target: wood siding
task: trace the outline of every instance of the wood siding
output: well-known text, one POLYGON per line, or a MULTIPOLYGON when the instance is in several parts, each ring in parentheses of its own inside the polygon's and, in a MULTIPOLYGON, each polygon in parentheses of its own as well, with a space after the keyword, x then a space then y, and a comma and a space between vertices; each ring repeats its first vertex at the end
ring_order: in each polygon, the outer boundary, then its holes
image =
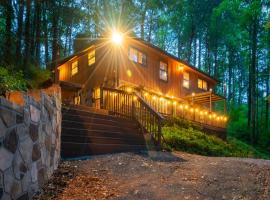
POLYGON ((123 46, 117 47, 109 42, 99 43, 91 47, 86 51, 74 57, 65 63, 58 67, 59 71, 59 80, 63 81, 67 81, 84 85, 86 90, 104 85, 111 87, 124 84, 129 84, 143 87, 146 89, 155 91, 162 94, 176 97, 180 97, 188 95, 192 93, 204 92, 204 90, 198 88, 198 78, 207 81, 208 85, 208 89, 215 87, 216 81, 193 69, 162 53, 157 50, 152 48, 141 42, 133 39, 126 39, 122 45, 123 46), (129 59, 128 53, 131 46, 146 54, 147 57, 146 66, 134 62, 129 59), (168 64, 168 81, 159 80, 159 69, 160 61, 164 62, 168 64), (190 85, 189 89, 183 88, 183 71, 179 70, 178 66, 184 66, 184 71, 189 73, 190 79, 190 85), (88 67, 88 53, 94 49, 96 50, 96 61, 94 65, 88 67), (71 77, 71 68, 72 62, 78 60, 78 73, 71 77))

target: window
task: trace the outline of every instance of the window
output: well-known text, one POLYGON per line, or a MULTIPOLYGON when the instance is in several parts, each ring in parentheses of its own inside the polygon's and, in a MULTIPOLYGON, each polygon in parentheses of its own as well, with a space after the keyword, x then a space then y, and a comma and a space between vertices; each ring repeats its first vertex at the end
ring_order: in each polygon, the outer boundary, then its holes
POLYGON ((146 64, 146 55, 142 52, 134 48, 130 47, 129 50, 129 58, 130 60, 143 65, 145 66, 146 64))
POLYGON ((159 75, 160 79, 164 81, 168 81, 168 65, 166 63, 162 62, 160 62, 160 68, 159 73, 160 71, 159 75))
POLYGON ((201 79, 198 79, 198 88, 200 89, 207 90, 208 87, 207 82, 201 79))
POLYGON ((73 76, 74 75, 78 73, 78 61, 76 61, 72 63, 71 75, 73 76))
POLYGON ((90 66, 95 63, 95 50, 92 50, 92 51, 88 53, 88 66, 90 66))
POLYGON ((183 74, 183 85, 185 88, 189 88, 189 73, 185 72, 183 74))

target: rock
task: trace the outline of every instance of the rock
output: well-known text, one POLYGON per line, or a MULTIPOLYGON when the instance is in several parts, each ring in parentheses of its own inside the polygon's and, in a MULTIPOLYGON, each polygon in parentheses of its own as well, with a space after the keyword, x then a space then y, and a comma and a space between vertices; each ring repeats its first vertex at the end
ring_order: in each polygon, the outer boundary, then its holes
POLYGON ((15 123, 15 113, 10 110, 2 108, 0 108, 0 110, 1 116, 3 121, 6 126, 6 127, 10 127, 14 125, 15 123))
POLYGON ((1 199, 4 193, 3 189, 4 188, 0 187, 0 199, 1 199))
POLYGON ((36 123, 40 121, 40 110, 35 107, 36 106, 30 105, 30 113, 31 121, 36 122, 36 123))
POLYGON ((32 160, 32 155, 33 143, 30 137, 27 138, 23 141, 19 143, 19 150, 21 154, 23 159, 28 166, 29 162, 30 164, 32 160))
POLYGON ((18 139, 16 134, 16 130, 14 127, 6 136, 3 143, 4 143, 4 147, 10 151, 10 152, 15 153, 17 148, 18 143, 18 139))
POLYGON ((33 142, 35 142, 38 138, 38 125, 36 125, 32 123, 31 122, 29 129, 29 134, 33 142))
POLYGON ((33 164, 32 162, 31 169, 31 179, 33 183, 37 181, 37 164, 35 161, 33 164))
POLYGON ((21 115, 17 114, 16 117, 16 124, 24 123, 23 122, 23 117, 21 115))
POLYGON ((5 125, 1 119, 0 120, 0 138, 4 136, 6 132, 6 128, 7 129, 5 125))
POLYGON ((38 144, 34 144, 32 151, 32 161, 36 161, 41 158, 41 154, 40 149, 38 144))
POLYGON ((45 182, 46 176, 46 170, 43 168, 41 168, 38 172, 38 183, 41 187, 45 182))
POLYGON ((26 193, 22 195, 18 198, 16 199, 19 200, 29 200, 28 193, 26 193))
POLYGON ((14 155, 13 167, 14 177, 15 175, 16 179, 21 180, 24 176, 25 172, 27 171, 27 167, 25 166, 24 161, 23 161, 19 152, 20 151, 16 152, 15 157, 14 155))
POLYGON ((11 194, 13 199, 17 199, 16 198, 21 192, 21 186, 20 182, 16 180, 14 176, 11 168, 10 168, 4 172, 4 180, 5 192, 9 193, 10 194, 11 194))
POLYGON ((2 146, 0 149, 0 170, 4 171, 5 170, 9 167, 11 166, 13 158, 14 157, 12 153, 4 148, 2 146))
POLYGON ((28 131, 29 131, 28 127, 26 127, 23 123, 22 125, 18 125, 16 128, 16 131, 19 141, 27 140, 25 139, 29 138, 29 136, 28 131))

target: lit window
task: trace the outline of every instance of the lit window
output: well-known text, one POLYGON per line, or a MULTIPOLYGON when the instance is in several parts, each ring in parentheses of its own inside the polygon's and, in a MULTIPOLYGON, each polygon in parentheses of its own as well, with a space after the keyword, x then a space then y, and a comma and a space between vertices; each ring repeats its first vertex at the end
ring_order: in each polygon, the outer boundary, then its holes
POLYGON ((71 74, 72 76, 78 73, 78 61, 76 61, 72 63, 72 67, 71 74))
POLYGON ((183 74, 183 85, 185 88, 189 88, 189 73, 185 72, 183 74))
POLYGON ((207 90, 208 87, 207 82, 201 79, 198 79, 198 88, 200 89, 207 90))
POLYGON ((92 51, 88 53, 88 66, 90 66, 95 63, 95 50, 92 50, 92 51))
POLYGON ((162 62, 160 62, 160 69, 159 73, 160 71, 159 75, 160 79, 164 81, 168 81, 168 65, 166 63, 162 62))
POLYGON ((146 55, 138 50, 134 48, 131 48, 130 46, 129 51, 129 59, 134 62, 144 65, 146 65, 146 55))

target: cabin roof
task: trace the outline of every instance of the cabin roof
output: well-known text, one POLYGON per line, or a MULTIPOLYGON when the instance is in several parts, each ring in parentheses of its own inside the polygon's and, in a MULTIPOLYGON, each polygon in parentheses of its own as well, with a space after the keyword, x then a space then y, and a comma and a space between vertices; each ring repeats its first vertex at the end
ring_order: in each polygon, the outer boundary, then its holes
MULTIPOLYGON (((165 55, 175 60, 184 64, 185 65, 201 74, 202 74, 210 79, 211 79, 216 82, 219 82, 219 80, 211 76, 205 72, 195 67, 189 63, 167 52, 156 46, 152 44, 151 43, 139 38, 134 37, 131 39, 133 39, 151 48, 156 50, 165 55)), ((61 60, 57 63, 57 67, 67 62, 76 56, 80 56, 84 54, 94 45, 104 40, 100 39, 95 39, 89 43, 88 47, 77 52, 61 60)))

